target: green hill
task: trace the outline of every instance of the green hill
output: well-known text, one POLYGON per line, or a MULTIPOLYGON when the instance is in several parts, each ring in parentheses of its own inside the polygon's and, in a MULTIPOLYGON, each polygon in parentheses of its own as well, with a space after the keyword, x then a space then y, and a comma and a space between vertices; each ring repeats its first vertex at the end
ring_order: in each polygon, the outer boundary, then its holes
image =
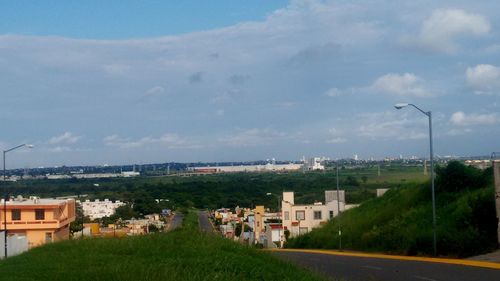
MULTIPOLYGON (((384 196, 367 201, 357 208, 347 211, 324 226, 300 237, 290 240, 286 246, 290 248, 309 248, 338 249, 339 243, 338 229, 340 224, 342 231, 342 245, 344 249, 383 252, 410 255, 432 255, 432 210, 430 189, 428 184, 408 184, 404 187, 390 190, 384 196)), ((471 167, 467 167, 457 162, 452 162, 446 167, 438 168, 436 181, 437 193, 437 249, 439 255, 462 257, 483 253, 496 249, 497 245, 496 235, 497 227, 491 169, 483 172, 471 167)))
POLYGON ((182 228, 171 232, 138 237, 118 238, 97 238, 65 241, 44 246, 0 262, 1 280, 66 280, 166 280, 323 280, 314 274, 274 257, 269 253, 246 247, 214 235, 200 232, 197 227, 197 216, 193 213, 189 213, 182 228))

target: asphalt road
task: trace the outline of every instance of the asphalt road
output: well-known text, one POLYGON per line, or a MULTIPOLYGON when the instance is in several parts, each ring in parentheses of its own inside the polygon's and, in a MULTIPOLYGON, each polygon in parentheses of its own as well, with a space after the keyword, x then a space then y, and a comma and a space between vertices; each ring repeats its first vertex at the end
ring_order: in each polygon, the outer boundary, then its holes
POLYGON ((171 222, 168 230, 173 230, 181 226, 183 221, 184 215, 181 213, 176 213, 173 218, 171 222))
POLYGON ((292 261, 332 279, 337 279, 353 281, 369 280, 370 281, 444 281, 500 281, 500 270, 469 266, 438 263, 417 261, 396 260, 373 258, 331 255, 325 254, 293 252, 272 252, 276 255, 285 259, 292 261))
POLYGON ((208 215, 209 214, 205 211, 199 211, 198 214, 200 230, 208 232, 213 232, 213 227, 209 220, 208 215))

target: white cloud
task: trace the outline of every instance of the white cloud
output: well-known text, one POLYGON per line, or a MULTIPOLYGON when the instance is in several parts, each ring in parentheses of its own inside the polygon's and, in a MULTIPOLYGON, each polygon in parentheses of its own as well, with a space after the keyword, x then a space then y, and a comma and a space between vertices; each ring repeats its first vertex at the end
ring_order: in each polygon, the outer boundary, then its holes
POLYGON ((476 94, 483 94, 496 93, 500 94, 500 68, 492 65, 486 64, 480 64, 473 67, 468 67, 466 71, 466 80, 468 85, 474 90, 476 94))
POLYGON ((362 125, 359 126, 356 132, 358 136, 365 137, 375 140, 378 139, 405 140, 414 139, 422 139, 428 137, 427 133, 427 129, 425 126, 427 123, 418 118, 407 118, 407 113, 381 112, 383 113, 376 113, 362 114, 358 116, 359 121, 362 125))
POLYGON ((348 139, 342 136, 343 132, 335 128, 330 128, 328 131, 329 137, 326 141, 326 143, 335 143, 333 144, 340 143, 344 143, 348 141, 348 139))
POLYGON ((468 35, 477 36, 488 34, 490 30, 490 25, 488 20, 484 17, 482 15, 470 13, 460 9, 437 9, 432 12, 431 16, 424 21, 421 27, 419 36, 417 40, 405 40, 407 44, 417 44, 417 46, 425 49, 438 52, 451 53, 455 52, 460 48, 456 41, 459 37, 468 35))
POLYGON ((378 92, 383 93, 387 93, 395 95, 403 96, 424 97, 429 97, 433 95, 423 87, 423 80, 417 76, 411 73, 399 74, 390 73, 378 78, 372 85, 371 88, 378 92))
POLYGON ((347 142, 347 139, 342 137, 335 137, 326 141, 328 143, 332 143, 336 144, 339 143, 343 143, 347 142))
POLYGON ((154 87, 153 87, 146 91, 146 95, 156 95, 161 94, 165 92, 165 88, 160 86, 156 86, 154 87))
POLYGON ((64 134, 57 136, 52 137, 48 142, 50 144, 73 144, 79 141, 81 137, 82 136, 75 136, 73 133, 69 132, 65 132, 64 134))
POLYGON ((114 135, 106 136, 103 140, 104 144, 108 146, 112 146, 124 149, 143 148, 149 146, 162 146, 171 149, 184 148, 188 149, 195 148, 201 148, 201 145, 187 139, 181 137, 176 134, 170 134, 168 133, 156 138, 149 136, 144 137, 135 140, 130 138, 123 138, 115 134, 114 135))
POLYGON ((325 95, 331 97, 337 97, 342 96, 343 92, 337 88, 333 87, 334 88, 331 88, 325 92, 325 95))
POLYGON ((289 140, 295 137, 285 132, 274 130, 267 128, 263 129, 257 128, 250 128, 252 129, 241 130, 235 134, 227 135, 219 139, 222 143, 233 146, 252 146, 271 145, 280 140, 289 140))
POLYGON ((488 114, 465 114, 464 112, 460 111, 452 114, 450 118, 450 122, 454 125, 460 126, 481 125, 489 125, 496 124, 500 121, 499 120, 498 114, 494 113, 488 114))
POLYGON ((453 136, 459 136, 471 133, 472 131, 472 129, 468 128, 453 128, 447 131, 446 135, 453 136))

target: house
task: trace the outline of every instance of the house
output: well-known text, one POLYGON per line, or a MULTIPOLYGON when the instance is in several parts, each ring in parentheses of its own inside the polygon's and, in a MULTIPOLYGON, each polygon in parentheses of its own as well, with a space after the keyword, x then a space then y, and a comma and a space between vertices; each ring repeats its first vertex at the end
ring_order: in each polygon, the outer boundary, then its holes
MULTIPOLYGON (((7 236, 17 235, 19 237, 26 237, 28 242, 28 248, 39 246, 47 243, 69 239, 70 234, 69 227, 70 223, 75 221, 75 203, 74 199, 67 199, 63 200, 53 199, 42 199, 35 197, 25 198, 19 196, 16 198, 11 199, 6 202, 6 220, 7 236)), ((4 222, 4 213, 2 209, 1 221, 4 222)), ((1 206, 5 202, 1 200, 1 206)))
POLYGON ((346 209, 345 198, 345 190, 340 190, 337 199, 337 191, 327 190, 329 191, 325 191, 325 203, 318 202, 307 205, 301 205, 295 204, 294 197, 294 192, 283 192, 282 203, 283 224, 284 228, 290 231, 290 237, 294 237, 308 232, 315 228, 324 224, 329 220, 339 214, 339 211, 343 211, 346 209))
POLYGON ((113 202, 107 199, 103 201, 97 199, 94 201, 86 200, 81 203, 84 215, 89 217, 92 220, 99 219, 104 217, 108 217, 114 214, 116 209, 121 206, 127 205, 123 202, 117 201, 113 202))

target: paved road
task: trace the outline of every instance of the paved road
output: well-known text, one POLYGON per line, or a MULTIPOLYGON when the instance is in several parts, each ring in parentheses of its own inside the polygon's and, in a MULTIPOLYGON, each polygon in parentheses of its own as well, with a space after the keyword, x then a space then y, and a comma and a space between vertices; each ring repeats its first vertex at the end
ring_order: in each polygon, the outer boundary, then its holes
POLYGON ((171 222, 170 223, 168 230, 169 231, 173 230, 181 226, 182 226, 182 224, 184 216, 181 212, 175 214, 171 222))
POLYGON ((374 281, 378 280, 382 281, 492 281, 500 281, 500 270, 469 266, 437 263, 417 261, 395 260, 375 258, 329 255, 325 254, 293 252, 272 252, 276 255, 285 259, 290 260, 310 269, 326 276, 332 279, 340 279, 352 281, 365 280, 374 281))
POLYGON ((213 227, 209 220, 208 215, 209 214, 205 211, 199 211, 198 214, 200 230, 208 232, 213 232, 213 227))

